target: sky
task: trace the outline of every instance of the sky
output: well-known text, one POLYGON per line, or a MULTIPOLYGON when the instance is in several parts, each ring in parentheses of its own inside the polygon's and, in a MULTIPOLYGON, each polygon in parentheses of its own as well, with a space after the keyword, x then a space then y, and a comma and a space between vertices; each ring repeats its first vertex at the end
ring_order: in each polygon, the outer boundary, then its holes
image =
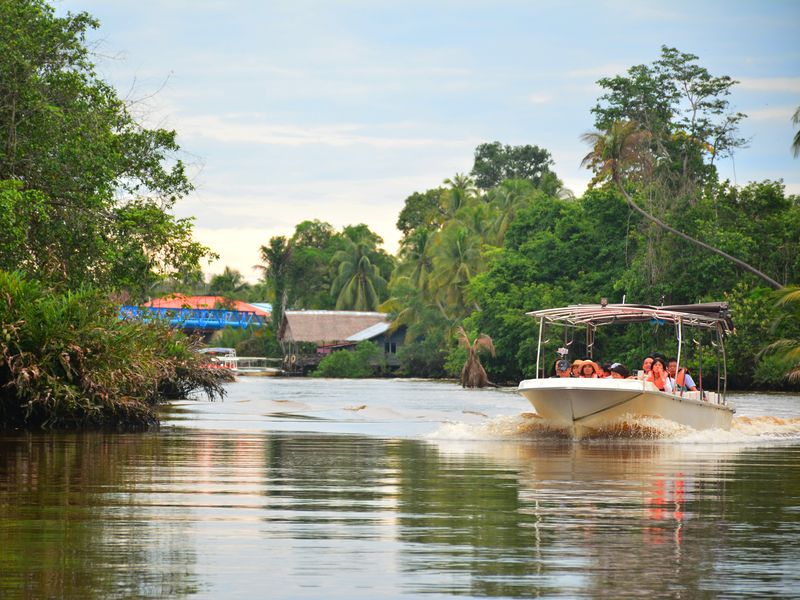
POLYGON ((800 159, 793 159, 790 146, 796 128, 790 120, 800 103, 800 0, 661 1, 382 0, 56 0, 57 13, 85 11, 100 19, 101 27, 89 35, 100 76, 116 87, 143 124, 177 130, 183 160, 197 189, 175 206, 177 217, 195 217, 195 237, 221 255, 205 272, 218 273, 229 265, 254 282, 260 247, 275 235, 291 235, 298 222, 317 218, 338 228, 364 222, 384 239, 387 251, 395 253, 400 234, 394 225, 408 195, 436 187, 454 174, 470 172, 476 146, 486 142, 544 147, 553 155, 555 172, 578 197, 584 192, 591 175, 579 165, 588 149, 579 136, 594 129, 591 110, 602 92, 597 79, 625 73, 630 66, 657 61, 662 44, 696 55, 712 75, 728 75, 739 81, 729 98, 732 109, 749 115, 739 130, 749 145, 719 164, 720 175, 741 186, 751 181, 783 179, 788 192, 800 194, 800 159))

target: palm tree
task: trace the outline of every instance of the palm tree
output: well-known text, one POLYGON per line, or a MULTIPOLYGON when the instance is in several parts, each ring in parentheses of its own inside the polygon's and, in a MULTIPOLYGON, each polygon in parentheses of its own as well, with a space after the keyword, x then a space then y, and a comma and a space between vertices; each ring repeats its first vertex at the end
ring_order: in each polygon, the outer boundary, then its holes
POLYGON ((489 383, 487 374, 478 357, 478 351, 482 350, 486 350, 490 352, 492 356, 495 356, 495 351, 491 337, 485 334, 479 334, 474 341, 470 342, 466 332, 462 326, 458 326, 456 333, 460 345, 468 350, 468 355, 467 359, 461 372, 460 379, 462 387, 486 387, 489 383))
MULTIPOLYGON (((782 362, 789 366, 786 375, 789 381, 800 382, 800 339, 782 338, 777 340, 765 348, 764 353, 778 352, 782 362)), ((776 323, 786 319, 794 320, 800 323, 800 286, 784 287, 779 293, 777 304, 787 309, 786 315, 776 323)))
MULTIPOLYGON (((792 145, 793 154, 795 158, 800 156, 800 129, 795 134, 792 145)), ((796 125, 800 124, 800 107, 798 107, 794 114, 792 118, 793 124, 796 125)))
POLYGON ((528 180, 506 180, 488 193, 488 198, 491 205, 496 208, 496 217, 493 224, 497 245, 502 246, 505 235, 517 212, 530 201, 531 194, 535 193, 535 189, 528 180))
POLYGON ((466 296, 468 285, 473 276, 480 271, 483 264, 480 251, 480 240, 459 222, 454 221, 439 233, 433 259, 433 270, 431 274, 431 282, 435 299, 446 318, 466 314, 466 296))
POLYGON ((430 335, 432 327, 430 322, 435 321, 438 326, 443 318, 436 307, 429 304, 418 288, 414 287, 408 277, 400 276, 393 279, 391 297, 379 306, 378 310, 392 315, 390 330, 394 331, 402 327, 406 327, 405 342, 410 343, 416 340, 430 335))
POLYGON ((424 228, 413 230, 403 241, 399 254, 402 261, 395 272, 398 277, 406 277, 413 286, 421 292, 424 296, 428 294, 430 287, 430 277, 433 266, 433 254, 435 234, 432 230, 424 228))
POLYGON ((445 197, 447 206, 444 207, 445 211, 447 217, 453 217, 459 209, 468 205, 477 197, 478 191, 472 178, 464 174, 458 173, 452 177, 444 180, 444 184, 448 186, 447 193, 445 197))
POLYGON ((780 283, 748 264, 712 246, 694 238, 668 225, 636 204, 624 187, 624 179, 627 174, 630 179, 646 180, 652 168, 652 157, 649 147, 651 136, 648 132, 641 130, 634 121, 614 122, 607 133, 595 132, 584 134, 581 139, 591 145, 592 149, 584 158, 581 165, 594 170, 596 174, 591 184, 609 179, 619 189, 630 208, 659 227, 692 243, 727 259, 746 271, 758 277, 777 290, 783 287, 780 283))
POLYGON ((493 245, 497 243, 497 234, 495 224, 497 220, 497 209, 493 205, 482 202, 463 207, 457 212, 454 222, 460 223, 475 237, 479 244, 489 244, 493 245))
POLYGON ((244 280, 242 274, 237 270, 226 266, 221 274, 214 275, 209 284, 209 292, 213 295, 222 295, 237 292, 243 290, 248 284, 244 280))
POLYGON ((277 334, 280 328, 283 315, 287 306, 289 292, 288 285, 292 262, 293 246, 284 236, 274 236, 270 240, 268 245, 260 247, 260 254, 263 265, 256 265, 263 272, 264 278, 272 293, 273 309, 271 317, 274 330, 277 334))
POLYGON ((381 275, 379 266, 372 263, 371 256, 372 247, 366 242, 354 242, 349 239, 345 239, 346 247, 333 255, 333 263, 338 264, 336 277, 333 281, 331 291, 337 297, 336 304, 336 309, 361 310, 368 311, 376 309, 385 295, 387 284, 385 279, 381 275))
POLYGON ((549 196, 562 200, 574 200, 575 196, 574 192, 566 187, 562 181, 552 171, 548 171, 542 174, 542 178, 537 188, 549 196))

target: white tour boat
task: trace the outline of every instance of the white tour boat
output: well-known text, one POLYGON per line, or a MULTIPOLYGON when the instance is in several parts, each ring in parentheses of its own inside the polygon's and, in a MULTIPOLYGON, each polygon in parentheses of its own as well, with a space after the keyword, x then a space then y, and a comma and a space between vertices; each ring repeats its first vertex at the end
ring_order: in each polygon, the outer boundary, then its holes
MULTIPOLYGON (((532 405, 539 416, 555 427, 572 428, 575 435, 581 437, 624 422, 631 417, 648 417, 664 419, 697 429, 730 429, 734 409, 726 403, 726 365, 723 340, 733 328, 726 303, 717 303, 659 307, 643 305, 621 304, 611 305, 604 303, 596 305, 579 305, 529 312, 539 323, 536 378, 520 382, 518 390, 532 405), (551 368, 557 356, 551 360, 543 354, 548 341, 542 339, 546 327, 553 324, 575 329, 585 329, 587 354, 591 358, 596 328, 603 326, 630 323, 652 323, 660 325, 673 324, 677 337, 677 358, 680 371, 685 328, 696 328, 710 332, 712 345, 716 351, 717 363, 714 373, 714 390, 703 389, 701 377, 698 391, 660 392, 653 383, 640 379, 585 378, 547 377, 545 371, 551 368)), ((567 349, 559 348, 562 360, 567 349)))
POLYGON ((260 357, 247 357, 237 356, 235 349, 222 347, 212 347, 200 349, 199 352, 205 354, 210 357, 209 366, 212 368, 222 368, 229 369, 234 375, 241 376, 277 376, 284 373, 280 368, 271 367, 270 363, 280 363, 281 359, 260 357))

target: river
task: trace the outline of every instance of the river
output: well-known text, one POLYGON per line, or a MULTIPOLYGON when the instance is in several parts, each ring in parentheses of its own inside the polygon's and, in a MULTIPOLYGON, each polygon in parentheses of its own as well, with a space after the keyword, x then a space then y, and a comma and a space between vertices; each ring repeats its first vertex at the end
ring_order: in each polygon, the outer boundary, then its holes
POLYGON ((244 378, 230 385, 224 402, 186 401, 165 407, 160 431, 141 434, 6 434, 0 437, 0 598, 126 599, 131 598, 521 598, 525 597, 612 598, 784 597, 797 595, 800 585, 800 396, 781 394, 732 394, 737 413, 731 432, 698 432, 662 425, 625 429, 594 440, 573 441, 541 428, 525 400, 509 390, 463 390, 455 384, 407 380, 345 380, 244 378))

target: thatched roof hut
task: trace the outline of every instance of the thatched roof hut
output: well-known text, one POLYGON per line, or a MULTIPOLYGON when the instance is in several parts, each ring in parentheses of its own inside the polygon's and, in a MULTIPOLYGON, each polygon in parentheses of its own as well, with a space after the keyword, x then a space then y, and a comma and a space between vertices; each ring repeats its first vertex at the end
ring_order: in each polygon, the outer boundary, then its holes
POLYGON ((279 340, 283 343, 311 342, 320 346, 343 345, 353 344, 364 339, 370 339, 388 330, 390 322, 387 314, 375 312, 343 311, 306 310, 308 311, 285 311, 279 332, 279 340))

